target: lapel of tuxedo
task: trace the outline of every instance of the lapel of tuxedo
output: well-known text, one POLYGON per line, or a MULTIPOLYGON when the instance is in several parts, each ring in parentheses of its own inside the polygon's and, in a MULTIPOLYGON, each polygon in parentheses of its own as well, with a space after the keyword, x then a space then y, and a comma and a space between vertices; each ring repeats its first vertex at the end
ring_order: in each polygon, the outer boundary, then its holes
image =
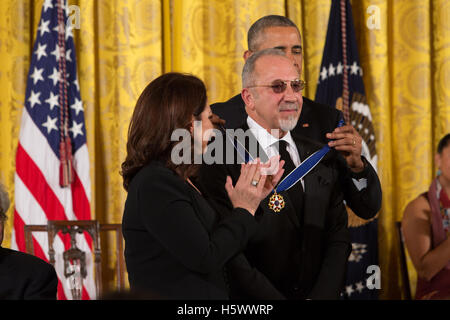
MULTIPOLYGON (((326 210, 325 206, 326 201, 322 200, 329 195, 327 190, 330 186, 332 179, 331 173, 329 168, 321 163, 318 163, 304 178, 304 201, 303 205, 304 211, 304 225, 310 225, 323 226, 326 210)), ((301 161, 303 161, 324 146, 320 143, 291 132, 293 138, 295 142, 300 155, 301 161)))

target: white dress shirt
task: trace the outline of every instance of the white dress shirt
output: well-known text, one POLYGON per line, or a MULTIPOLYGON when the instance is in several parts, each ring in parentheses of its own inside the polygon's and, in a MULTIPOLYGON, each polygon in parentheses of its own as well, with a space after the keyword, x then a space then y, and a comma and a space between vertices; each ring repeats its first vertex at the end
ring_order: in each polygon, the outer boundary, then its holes
MULTIPOLYGON (((247 118, 247 123, 253 135, 254 135, 262 149, 264 150, 267 155, 269 159, 274 156, 279 155, 278 149, 276 145, 279 140, 283 140, 287 142, 287 150, 293 162, 296 167, 301 164, 301 159, 296 145, 289 131, 280 139, 278 139, 272 135, 265 129, 249 116, 247 118)), ((305 190, 305 187, 303 179, 301 179, 303 190, 305 190)))

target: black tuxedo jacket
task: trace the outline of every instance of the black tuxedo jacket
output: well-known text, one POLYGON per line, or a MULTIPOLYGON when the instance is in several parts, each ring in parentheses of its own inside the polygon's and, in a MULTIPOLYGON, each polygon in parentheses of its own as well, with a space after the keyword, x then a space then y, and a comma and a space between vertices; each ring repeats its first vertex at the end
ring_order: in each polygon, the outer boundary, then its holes
POLYGON ((131 288, 140 293, 162 299, 228 299, 229 295, 224 268, 226 262, 245 247, 249 238, 255 233, 257 224, 253 216, 246 209, 238 208, 229 212, 227 219, 219 221, 217 213, 195 189, 158 161, 154 161, 141 169, 131 181, 125 206, 122 225, 125 242, 125 257, 131 288))
MULTIPOLYGON (((339 185, 339 172, 347 169, 345 161, 338 152, 331 150, 319 164, 304 177, 305 187, 304 193, 297 195, 303 198, 303 208, 293 208, 292 200, 287 192, 280 192, 287 204, 278 214, 268 208, 268 198, 262 201, 255 215, 259 225, 257 234, 249 243, 243 255, 238 256, 228 264, 232 294, 232 298, 244 298, 277 299, 285 297, 289 299, 338 299, 343 283, 348 255, 351 251, 347 215, 339 185)), ((214 164, 201 166, 199 180, 202 188, 221 208, 217 209, 225 217, 232 207, 224 187, 227 176, 231 176, 234 185, 238 179, 240 174, 240 164, 214 164)), ((323 146, 317 143, 293 133, 291 133, 303 160, 323 146)), ((251 133, 248 139, 257 141, 251 133)), ((228 142, 225 145, 225 151, 232 144, 228 142)), ((247 130, 249 126, 242 126, 243 131, 247 130)))
POLYGON ((57 288, 58 280, 55 270, 53 266, 38 258, 29 254, 5 248, 0 247, 0 300, 56 300, 57 296, 57 288))
MULTIPOLYGON (((382 194, 380 181, 374 168, 363 158, 366 164, 366 168, 362 172, 357 174, 350 172, 341 179, 342 184, 342 188, 347 205, 360 217, 364 219, 369 219, 374 217, 381 208, 382 194), (367 178, 367 187, 359 191, 352 181, 352 178, 358 179, 363 178, 367 178)), ((339 120, 343 118, 341 111, 322 104, 317 103, 307 98, 303 97, 303 104, 301 114, 297 126, 290 132, 325 144, 327 143, 326 134, 332 132, 337 126, 339 120)), ((244 103, 240 94, 223 103, 216 103, 211 106, 212 112, 226 121, 225 128, 235 129, 241 126, 246 122, 247 116, 244 103)))

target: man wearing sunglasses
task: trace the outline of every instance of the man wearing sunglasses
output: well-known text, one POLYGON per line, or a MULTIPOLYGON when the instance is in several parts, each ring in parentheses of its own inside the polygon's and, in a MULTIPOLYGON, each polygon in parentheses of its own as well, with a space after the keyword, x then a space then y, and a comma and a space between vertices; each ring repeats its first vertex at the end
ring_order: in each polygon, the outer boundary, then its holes
MULTIPOLYGON (((350 174, 342 172, 341 177, 341 185, 346 203, 356 215, 364 219, 373 218, 381 208, 381 201, 382 195, 380 182, 374 169, 361 154, 362 146, 362 138, 350 124, 336 129, 339 120, 343 118, 342 113, 335 108, 316 103, 309 99, 303 97, 303 105, 300 117, 293 131, 304 136, 323 143, 329 143, 331 147, 342 152, 350 169, 350 174)), ((248 32, 248 50, 243 54, 246 60, 256 52, 269 48, 274 48, 282 50, 298 70, 301 76, 302 60, 302 50, 300 33, 296 25, 287 18, 282 16, 270 15, 261 18, 252 25, 248 32)), ((226 102, 211 105, 212 112, 226 121, 225 127, 234 129, 242 125, 248 119, 242 92, 226 102)), ((284 85, 278 84, 270 84, 274 90, 283 90, 284 85)))
MULTIPOLYGON (((302 179, 290 184, 289 188, 281 191, 280 185, 274 186, 276 192, 262 201, 254 215, 259 222, 258 233, 249 243, 243 254, 238 255, 227 264, 228 276, 231 292, 231 298, 260 299, 338 299, 342 288, 347 259, 351 250, 347 214, 343 201, 338 172, 348 170, 345 160, 336 150, 331 149, 319 163, 302 179)), ((284 163, 283 180, 290 174, 295 175, 294 170, 304 160, 322 148, 322 144, 306 138, 293 131, 302 111, 304 82, 300 80, 298 71, 283 51, 276 49, 266 49, 257 52, 247 59, 243 69, 242 78, 243 85, 242 96, 248 117, 240 129, 248 133, 248 144, 257 141, 260 159, 267 159, 279 154, 284 163)), ((205 165, 201 167, 199 178, 202 190, 211 203, 222 216, 229 214, 232 206, 226 195, 225 182, 230 176, 235 184, 240 174, 240 164, 234 163, 205 165)), ((227 153, 230 148, 224 147, 227 153)))

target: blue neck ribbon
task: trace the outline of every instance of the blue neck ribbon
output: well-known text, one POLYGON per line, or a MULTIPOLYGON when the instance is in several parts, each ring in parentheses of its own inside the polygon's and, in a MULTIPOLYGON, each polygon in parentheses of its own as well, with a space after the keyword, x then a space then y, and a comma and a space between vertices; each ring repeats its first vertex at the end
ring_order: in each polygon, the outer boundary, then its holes
MULTIPOLYGON (((289 189, 297 183, 317 165, 321 161, 331 148, 327 145, 326 145, 311 155, 285 177, 272 192, 281 192, 289 189)), ((246 163, 255 160, 246 149, 236 138, 231 136, 224 130, 227 137, 233 144, 236 150, 240 156, 246 163)), ((337 127, 342 127, 345 123, 342 118, 338 123, 337 127)))

